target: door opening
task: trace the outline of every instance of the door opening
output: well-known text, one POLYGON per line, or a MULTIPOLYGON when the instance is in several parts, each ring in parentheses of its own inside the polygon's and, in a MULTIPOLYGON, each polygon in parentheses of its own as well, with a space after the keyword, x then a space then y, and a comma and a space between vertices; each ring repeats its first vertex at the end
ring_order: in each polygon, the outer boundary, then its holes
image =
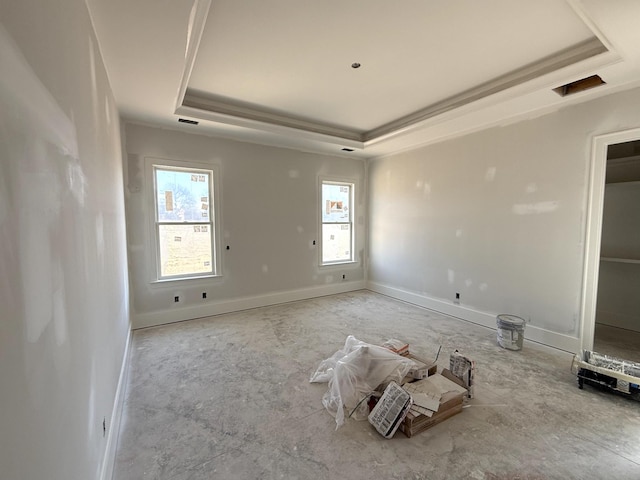
POLYGON ((587 224, 583 278, 581 348, 585 350, 604 350, 608 355, 621 356, 633 361, 640 360, 628 357, 640 349, 640 316, 640 300, 626 293, 630 289, 637 291, 636 285, 640 285, 640 212, 638 204, 633 198, 640 198, 640 128, 595 137, 593 141, 587 214, 587 224))

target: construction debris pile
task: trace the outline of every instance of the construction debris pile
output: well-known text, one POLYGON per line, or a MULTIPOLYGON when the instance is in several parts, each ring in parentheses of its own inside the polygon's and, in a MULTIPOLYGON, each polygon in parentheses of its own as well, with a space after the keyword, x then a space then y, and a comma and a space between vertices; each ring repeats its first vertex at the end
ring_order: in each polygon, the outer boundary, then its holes
POLYGON ((473 396, 475 362, 456 351, 451 354, 449 368, 437 373, 437 363, 417 357, 410 352, 408 344, 392 339, 379 346, 365 343, 349 335, 343 348, 321 363, 311 378, 310 382, 328 382, 328 389, 322 399, 324 407, 336 418, 336 429, 345 423, 346 418, 367 419, 384 438, 391 438, 398 429, 409 438, 441 422, 462 411, 464 398, 473 396))

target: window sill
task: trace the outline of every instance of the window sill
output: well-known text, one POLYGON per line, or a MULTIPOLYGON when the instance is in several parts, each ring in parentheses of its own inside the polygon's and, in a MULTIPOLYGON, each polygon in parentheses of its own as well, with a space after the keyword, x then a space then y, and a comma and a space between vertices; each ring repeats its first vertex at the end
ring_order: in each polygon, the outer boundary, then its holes
POLYGON ((170 284, 176 282, 190 281, 207 280, 213 279, 222 278, 222 275, 206 275, 202 276, 184 277, 161 279, 149 281, 151 285, 159 285, 170 284))
POLYGON ((322 268, 333 267, 342 267, 352 265, 357 265, 359 262, 355 260, 354 261, 350 261, 338 262, 321 264, 318 266, 322 268))

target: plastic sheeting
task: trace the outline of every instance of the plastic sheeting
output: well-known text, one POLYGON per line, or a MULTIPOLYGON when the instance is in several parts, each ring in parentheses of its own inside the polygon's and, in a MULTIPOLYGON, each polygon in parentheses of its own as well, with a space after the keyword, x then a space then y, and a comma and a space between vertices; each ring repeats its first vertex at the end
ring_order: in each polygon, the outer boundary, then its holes
POLYGON ((328 389, 321 401, 329 413, 335 417, 337 428, 344 424, 345 418, 345 407, 348 412, 353 412, 352 417, 358 420, 365 420, 369 414, 367 402, 362 401, 376 390, 382 391, 392 380, 399 384, 412 367, 416 366, 412 360, 401 356, 382 347, 365 343, 350 335, 346 340, 343 348, 321 362, 316 371, 310 378, 310 382, 320 383, 328 382, 328 389))

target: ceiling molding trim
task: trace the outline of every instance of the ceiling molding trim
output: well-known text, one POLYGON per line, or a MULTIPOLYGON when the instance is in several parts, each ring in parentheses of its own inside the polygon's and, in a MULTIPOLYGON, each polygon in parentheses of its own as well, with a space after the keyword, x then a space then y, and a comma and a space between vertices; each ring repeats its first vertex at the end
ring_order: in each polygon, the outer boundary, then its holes
POLYGON ((187 41, 185 55, 185 62, 175 104, 177 109, 182 105, 186 94, 189 80, 191 76, 197 54, 203 34, 212 0, 194 0, 190 15, 187 33, 187 41))
POLYGON ((608 52, 607 48, 602 44, 598 38, 593 38, 564 50, 555 55, 546 58, 483 84, 453 97, 447 99, 370 131, 365 134, 365 143, 378 141, 383 138, 387 138, 431 118, 435 117, 467 105, 476 101, 533 80, 579 62, 608 52))
MULTIPOLYGON (((534 81, 572 66, 580 66, 580 72, 620 61, 620 56, 608 49, 599 38, 594 37, 543 59, 413 113, 366 132, 361 132, 307 120, 211 98, 188 88, 188 80, 191 73, 211 0, 195 0, 193 22, 190 26, 190 39, 187 51, 187 63, 180 88, 180 101, 174 113, 210 121, 286 135, 295 134, 316 141, 359 149, 371 146, 422 127, 439 119, 444 120, 458 113, 462 116, 472 104, 480 106, 477 102, 534 81)), ((565 81, 565 76, 560 81, 565 81)))
POLYGON ((569 5, 580 19, 592 32, 609 51, 614 51, 614 46, 601 30, 599 26, 594 21, 587 11, 583 0, 566 0, 569 5))
POLYGON ((314 122, 304 120, 289 116, 243 106, 236 105, 197 95, 188 89, 183 101, 183 106, 204 110, 232 117, 236 117, 257 122, 277 125, 340 138, 353 141, 362 142, 362 133, 350 130, 314 122))
MULTIPOLYGON (((197 105, 193 106, 190 104, 181 106, 176 109, 175 114, 195 118, 200 120, 214 122, 273 133, 286 136, 294 134, 298 137, 342 147, 348 147, 360 150, 364 149, 364 144, 361 140, 342 137, 321 131, 302 128, 294 122, 290 125, 286 125, 259 119, 240 116, 234 113, 227 113, 210 110, 197 105)), ((188 101, 189 97, 188 95, 184 98, 188 101)), ((287 116, 283 118, 290 120, 287 116)))

